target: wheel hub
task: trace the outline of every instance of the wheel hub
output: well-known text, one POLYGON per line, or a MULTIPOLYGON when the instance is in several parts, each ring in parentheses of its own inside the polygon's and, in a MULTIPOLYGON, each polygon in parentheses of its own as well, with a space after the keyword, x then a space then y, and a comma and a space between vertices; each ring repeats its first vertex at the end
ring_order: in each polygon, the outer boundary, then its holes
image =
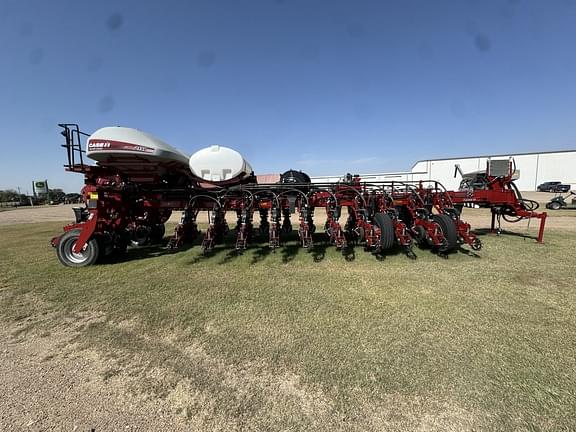
POLYGON ((84 262, 87 258, 85 254, 83 253, 86 251, 87 245, 86 243, 79 253, 75 253, 74 250, 76 244, 76 240, 71 245, 69 249, 67 247, 66 252, 66 257, 72 262, 76 263, 80 263, 84 262))

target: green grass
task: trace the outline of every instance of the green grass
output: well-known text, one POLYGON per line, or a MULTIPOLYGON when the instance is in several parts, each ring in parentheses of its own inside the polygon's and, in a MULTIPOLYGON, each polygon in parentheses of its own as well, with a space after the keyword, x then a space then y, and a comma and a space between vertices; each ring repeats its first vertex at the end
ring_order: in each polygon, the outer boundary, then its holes
POLYGON ((309 253, 295 246, 296 241, 272 254, 264 247, 253 247, 239 257, 226 248, 218 248, 212 257, 202 257, 198 247, 172 254, 156 248, 129 251, 126 261, 76 270, 61 266, 48 243, 51 236, 60 231, 60 223, 0 226, 0 317, 4 325, 14 325, 21 338, 29 331, 48 332, 75 323, 79 347, 95 350, 115 363, 102 377, 103 381, 129 379, 131 391, 169 399, 175 411, 203 429, 229 430, 233 427, 262 430, 576 430, 576 326, 574 276, 576 232, 547 231, 545 246, 517 236, 482 236, 485 248, 475 256, 457 252, 445 260, 418 249, 416 262, 394 253, 381 262, 357 248, 355 261, 348 262, 332 248, 309 253))

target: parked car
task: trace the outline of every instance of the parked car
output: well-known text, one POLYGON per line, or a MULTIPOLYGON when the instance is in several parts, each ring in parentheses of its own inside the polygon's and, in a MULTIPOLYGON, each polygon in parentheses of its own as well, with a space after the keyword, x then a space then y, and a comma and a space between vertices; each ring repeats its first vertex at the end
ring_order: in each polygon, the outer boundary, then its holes
POLYGON ((550 182, 545 182, 537 186, 537 191, 542 192, 564 193, 569 191, 571 189, 571 185, 563 184, 561 182, 557 181, 554 181, 550 182))
POLYGON ((82 203, 82 195, 78 193, 69 193, 65 195, 64 198, 63 202, 66 204, 75 203, 82 203))

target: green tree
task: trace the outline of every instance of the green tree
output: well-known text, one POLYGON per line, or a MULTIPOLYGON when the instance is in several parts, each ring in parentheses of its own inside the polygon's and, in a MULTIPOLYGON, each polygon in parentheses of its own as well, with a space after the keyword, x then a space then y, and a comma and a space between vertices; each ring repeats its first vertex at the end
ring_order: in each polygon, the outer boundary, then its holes
POLYGON ((62 202, 64 199, 66 194, 63 190, 59 188, 54 188, 56 189, 49 189, 49 193, 50 201, 54 203, 62 202))
POLYGON ((19 195, 17 191, 12 189, 7 189, 9 190, 0 190, 0 202, 9 202, 18 201, 19 199, 19 195))

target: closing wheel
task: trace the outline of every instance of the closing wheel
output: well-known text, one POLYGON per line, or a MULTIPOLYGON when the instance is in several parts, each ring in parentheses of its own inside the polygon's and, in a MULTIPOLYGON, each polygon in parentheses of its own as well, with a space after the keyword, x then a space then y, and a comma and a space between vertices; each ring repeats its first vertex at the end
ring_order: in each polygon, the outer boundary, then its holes
POLYGON ((440 247, 439 251, 445 253, 451 252, 457 247, 457 243, 458 237, 456 226, 454 222, 450 216, 443 214, 435 214, 431 216, 441 230, 445 239, 445 244, 440 247))
POLYGON ((150 243, 151 235, 151 228, 146 225, 137 225, 131 232, 131 241, 133 246, 144 246, 150 243))
POLYGON ((476 238, 475 238, 471 246, 474 251, 478 251, 482 249, 482 244, 480 239, 476 238))
POLYGON ((61 263, 69 267, 82 267, 94 264, 98 259, 100 252, 100 248, 97 239, 93 238, 89 239, 83 248, 79 253, 75 253, 73 249, 80 235, 81 230, 77 229, 66 232, 60 239, 57 249, 57 254, 61 263))
POLYGON ((376 225, 380 228, 381 232, 381 239, 380 246, 382 251, 390 249, 394 244, 395 237, 395 233, 394 224, 391 218, 387 214, 381 213, 376 213, 374 216, 374 221, 376 225))

